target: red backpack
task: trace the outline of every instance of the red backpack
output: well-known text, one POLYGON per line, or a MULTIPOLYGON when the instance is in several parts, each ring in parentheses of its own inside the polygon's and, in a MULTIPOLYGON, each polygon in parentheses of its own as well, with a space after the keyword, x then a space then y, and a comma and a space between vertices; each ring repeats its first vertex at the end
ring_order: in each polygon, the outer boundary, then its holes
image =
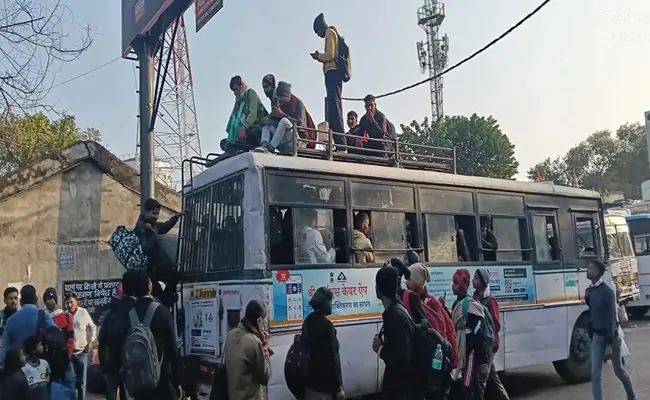
MULTIPOLYGON (((459 350, 457 345, 455 328, 449 315, 443 308, 439 301, 432 295, 427 292, 426 299, 420 303, 427 319, 432 328, 448 341, 452 350, 452 368, 456 368, 459 363, 459 350)), ((412 316, 413 313, 410 307, 410 293, 415 293, 407 289, 403 292, 402 303, 412 316)))

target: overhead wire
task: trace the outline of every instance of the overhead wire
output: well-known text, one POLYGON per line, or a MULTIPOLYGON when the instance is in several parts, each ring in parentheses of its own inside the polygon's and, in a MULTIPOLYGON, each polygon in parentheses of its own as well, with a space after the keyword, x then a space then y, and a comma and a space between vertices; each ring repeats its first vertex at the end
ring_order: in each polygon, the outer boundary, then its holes
POLYGON ((94 72, 107 66, 118 60, 119 60, 123 57, 117 57, 107 62, 87 71, 64 81, 56 84, 51 87, 51 89, 53 89, 61 86, 76 80, 94 72))
MULTIPOLYGON (((373 96, 377 99, 386 97, 401 93, 431 81, 440 77, 458 68, 464 64, 470 61, 496 44, 514 31, 540 11, 552 1, 550 0, 545 0, 513 26, 512 26, 499 36, 480 49, 469 56, 438 74, 415 83, 393 91, 373 96)), ((351 101, 363 101, 363 98, 349 98, 343 97, 342 100, 351 101)))

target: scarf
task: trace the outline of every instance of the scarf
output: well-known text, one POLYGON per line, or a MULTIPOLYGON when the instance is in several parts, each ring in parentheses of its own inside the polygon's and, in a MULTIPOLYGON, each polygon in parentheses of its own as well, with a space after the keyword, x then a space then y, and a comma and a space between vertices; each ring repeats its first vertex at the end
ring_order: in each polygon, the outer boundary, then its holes
POLYGON ((240 322, 243 328, 250 333, 256 336, 260 341, 264 342, 264 339, 262 335, 261 330, 256 323, 251 322, 244 318, 240 322))
MULTIPOLYGON (((467 365, 466 329, 465 319, 463 313, 463 304, 467 295, 461 297, 459 296, 453 307, 452 314, 452 320, 455 328, 457 341, 459 352, 459 361, 458 368, 453 372, 454 378, 458 377, 459 372, 465 369, 467 365)), ((483 306, 476 301, 469 301, 468 314, 473 314, 484 318, 483 306)))
POLYGON ((245 90, 236 97, 235 105, 227 124, 226 130, 227 134, 227 143, 234 143, 238 141, 238 134, 239 130, 243 125, 246 118, 250 88, 245 90))

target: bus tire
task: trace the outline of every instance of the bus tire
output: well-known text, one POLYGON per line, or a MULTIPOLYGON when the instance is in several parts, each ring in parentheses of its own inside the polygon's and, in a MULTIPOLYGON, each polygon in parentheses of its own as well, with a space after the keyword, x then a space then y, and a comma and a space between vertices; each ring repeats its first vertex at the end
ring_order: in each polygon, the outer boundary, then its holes
POLYGON ((627 312, 633 317, 639 319, 644 317, 650 310, 650 306, 638 306, 632 307, 628 306, 627 308, 627 312))
POLYGON ((590 354, 591 340, 589 336, 589 326, 590 322, 588 314, 584 313, 577 320, 572 332, 569 352, 569 356, 566 360, 555 361, 553 364, 555 370, 562 379, 571 384, 587 382, 591 380, 591 365, 590 354))

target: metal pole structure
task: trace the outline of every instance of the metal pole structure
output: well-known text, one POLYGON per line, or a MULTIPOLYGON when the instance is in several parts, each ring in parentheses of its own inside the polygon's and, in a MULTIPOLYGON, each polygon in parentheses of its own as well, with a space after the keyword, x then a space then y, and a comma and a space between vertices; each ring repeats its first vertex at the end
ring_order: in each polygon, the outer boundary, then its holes
POLYGON ((154 133, 151 127, 151 123, 154 97, 153 90, 153 73, 154 69, 153 65, 155 52, 158 45, 158 38, 153 39, 150 35, 139 37, 133 44, 133 48, 137 56, 139 64, 139 111, 140 115, 139 122, 140 146, 140 189, 141 209, 144 213, 144 204, 147 199, 154 197, 155 188, 154 167, 154 133))

